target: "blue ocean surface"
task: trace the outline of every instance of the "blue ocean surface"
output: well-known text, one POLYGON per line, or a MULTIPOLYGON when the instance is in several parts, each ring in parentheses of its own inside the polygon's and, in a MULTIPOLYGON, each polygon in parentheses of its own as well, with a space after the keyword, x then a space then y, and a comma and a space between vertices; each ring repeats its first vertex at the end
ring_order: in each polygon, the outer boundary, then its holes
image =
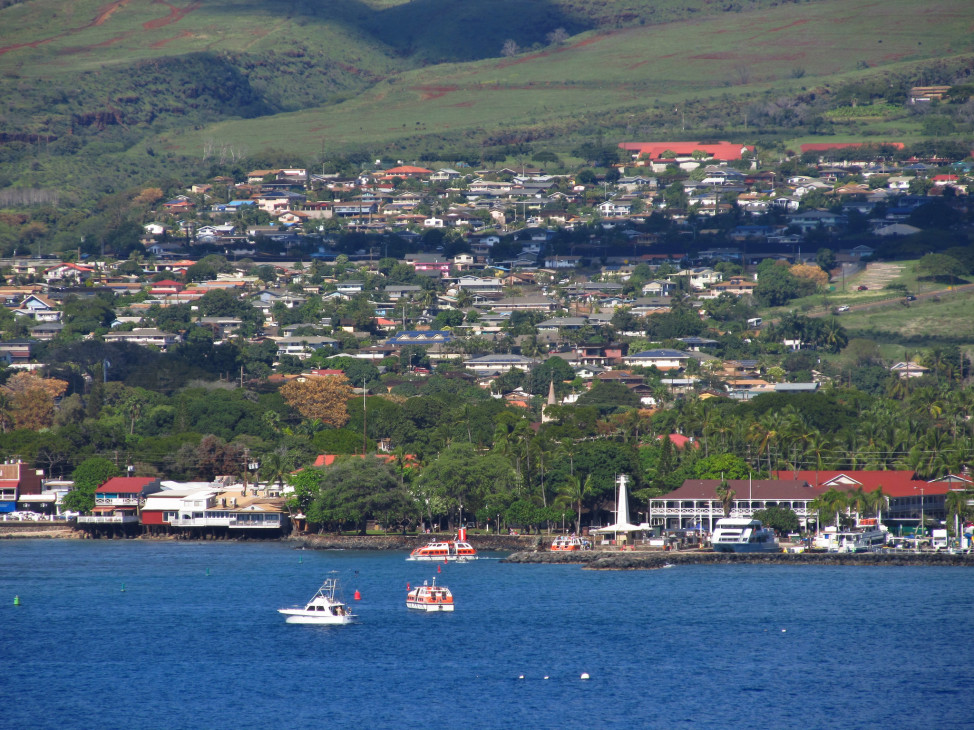
POLYGON ((0 725, 5 728, 510 728, 974 728, 974 571, 964 568, 777 566, 695 566, 653 571, 593 572, 574 566, 510 565, 498 553, 465 565, 405 562, 405 552, 308 551, 277 543, 16 540, 0 542, 0 725), (357 625, 332 627, 288 625, 275 609, 304 602, 334 570, 361 620, 357 625), (453 614, 422 614, 405 609, 406 586, 435 578, 453 591, 457 607, 453 614))

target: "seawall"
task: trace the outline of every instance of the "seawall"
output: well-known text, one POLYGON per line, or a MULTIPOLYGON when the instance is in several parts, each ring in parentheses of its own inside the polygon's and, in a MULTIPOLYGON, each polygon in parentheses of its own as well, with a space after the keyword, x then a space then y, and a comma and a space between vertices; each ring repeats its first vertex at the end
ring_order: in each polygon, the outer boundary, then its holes
POLYGON ((8 521, 0 523, 0 539, 45 538, 72 538, 78 536, 66 522, 54 522, 8 521))
POLYGON ((626 553, 594 551, 569 553, 533 552, 522 551, 513 553, 504 562, 524 564, 578 564, 589 570, 649 570, 662 568, 666 565, 728 564, 795 565, 947 566, 974 567, 974 554, 922 553, 897 553, 891 552, 851 554, 825 553, 798 553, 740 554, 697 551, 679 552, 626 553))

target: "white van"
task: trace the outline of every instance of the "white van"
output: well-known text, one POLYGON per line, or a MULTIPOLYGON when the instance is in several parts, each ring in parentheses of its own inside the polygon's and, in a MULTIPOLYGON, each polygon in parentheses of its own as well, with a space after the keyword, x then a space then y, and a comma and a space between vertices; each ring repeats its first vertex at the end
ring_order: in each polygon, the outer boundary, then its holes
POLYGON ((763 321, 761 317, 754 317, 756 318, 751 318, 747 320, 748 327, 757 328, 761 326, 763 321))

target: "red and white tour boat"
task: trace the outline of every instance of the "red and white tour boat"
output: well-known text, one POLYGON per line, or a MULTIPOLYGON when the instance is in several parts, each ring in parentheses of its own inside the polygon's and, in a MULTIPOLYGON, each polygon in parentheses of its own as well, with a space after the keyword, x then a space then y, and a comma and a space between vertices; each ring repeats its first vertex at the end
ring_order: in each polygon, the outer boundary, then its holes
POLYGON ((428 585, 425 581, 423 586, 412 589, 407 594, 406 604, 407 608, 429 612, 454 612, 454 605, 452 593, 444 586, 437 586, 434 577, 432 585, 428 585))
POLYGON ((424 546, 412 550, 407 560, 412 561, 454 561, 463 562, 477 559, 477 551, 466 540, 466 530, 461 528, 458 533, 457 539, 449 541, 433 541, 424 546))

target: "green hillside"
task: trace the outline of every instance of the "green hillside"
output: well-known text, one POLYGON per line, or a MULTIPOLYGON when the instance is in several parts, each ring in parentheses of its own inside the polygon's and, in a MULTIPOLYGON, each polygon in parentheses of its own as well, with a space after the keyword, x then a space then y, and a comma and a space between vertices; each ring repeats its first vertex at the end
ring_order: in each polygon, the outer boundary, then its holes
POLYGON ((449 157, 455 150, 515 149, 528 143, 566 153, 580 141, 603 133, 607 143, 626 137, 729 137, 754 143, 823 134, 847 135, 851 139, 928 133, 894 97, 908 81, 942 82, 969 68, 974 38, 967 30, 968 0, 887 0, 880 11, 867 0, 756 1, 745 4, 700 0, 618 0, 600 3, 566 0, 445 2, 229 0, 204 2, 26 0, 0 9, 0 185, 61 186, 81 191, 115 189, 121 181, 163 176, 201 161, 307 159, 349 151, 449 157), (822 99, 839 88, 871 83, 877 98, 851 99, 848 104, 876 100, 878 113, 821 115, 822 99))
MULTIPOLYGON (((274 147, 283 132, 292 148, 309 153, 323 147, 334 151, 348 145, 383 145, 407 138, 413 149, 450 141, 504 138, 504 130, 519 129, 510 138, 550 139, 596 124, 626 124, 630 136, 656 137, 682 132, 688 115, 695 133, 760 135, 759 118, 748 119, 727 112, 757 94, 797 95, 815 87, 875 79, 879 72, 910 74, 919 64, 974 51, 974 39, 961 24, 947 22, 966 13, 965 0, 941 0, 920 5, 909 0, 890 0, 882 17, 871 15, 869 2, 831 1, 652 26, 588 32, 564 44, 511 57, 464 64, 445 64, 413 70, 380 82, 367 93, 343 103, 265 119, 220 124, 198 133, 166 137, 170 149, 191 154, 206 135, 248 143, 253 148, 274 147), (683 105, 690 98, 696 106, 683 105)), ((857 118, 855 134, 848 139, 861 139, 865 127, 857 118)), ((909 133, 912 122, 906 121, 891 133, 909 133)))

